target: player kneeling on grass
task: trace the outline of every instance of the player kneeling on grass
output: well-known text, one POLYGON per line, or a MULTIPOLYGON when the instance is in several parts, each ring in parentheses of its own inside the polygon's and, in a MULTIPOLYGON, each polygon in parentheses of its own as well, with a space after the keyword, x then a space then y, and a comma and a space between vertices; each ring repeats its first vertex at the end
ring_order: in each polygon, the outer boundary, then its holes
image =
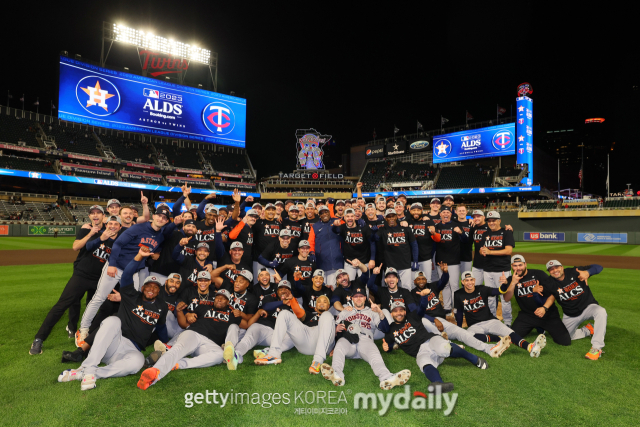
POLYGON ((553 285, 550 290, 553 296, 558 302, 563 310, 563 317, 562 321, 573 341, 592 335, 591 343, 592 347, 585 357, 591 360, 596 360, 600 358, 603 352, 607 321, 607 312, 595 299, 586 280, 591 276, 600 273, 603 268, 599 265, 595 264, 583 267, 564 268, 558 260, 551 260, 546 265, 547 269, 554 280, 553 285), (581 328, 577 327, 587 319, 594 319, 594 325, 588 324, 581 328))
POLYGON ((387 319, 382 320, 379 326, 387 330, 382 346, 384 351, 391 352, 396 344, 407 354, 415 358, 418 365, 433 386, 441 385, 443 392, 451 392, 454 388, 453 383, 444 383, 437 369, 447 357, 466 359, 480 369, 487 369, 488 365, 485 359, 468 352, 457 345, 436 334, 427 331, 419 317, 412 312, 407 313, 405 305, 401 302, 394 302, 391 307, 391 315, 393 322, 389 325, 387 319))
POLYGON ((284 292, 278 289, 278 294, 284 305, 289 305, 292 311, 282 311, 278 314, 271 340, 271 345, 266 355, 255 360, 255 365, 281 364, 281 353, 286 350, 288 340, 290 339, 298 351, 303 354, 313 356, 313 362, 308 372, 315 374, 319 372, 320 366, 325 360, 334 343, 335 337, 335 328, 333 315, 329 311, 330 305, 326 303, 326 299, 322 299, 322 303, 318 306, 319 299, 316 303, 316 313, 312 317, 300 306, 295 298, 291 294, 290 285, 287 281, 284 292))
POLYGON ((494 317, 489 308, 488 298, 499 294, 499 288, 492 288, 485 286, 475 286, 475 279, 470 271, 466 271, 461 275, 463 287, 454 293, 454 300, 456 311, 455 315, 457 324, 461 327, 465 316, 468 327, 468 332, 473 333, 480 341, 489 342, 502 341, 504 337, 509 337, 511 342, 528 351, 532 357, 539 357, 540 352, 546 345, 546 338, 543 334, 539 335, 534 343, 529 343, 511 329, 494 317))
POLYGON ((165 320, 168 311, 166 303, 158 297, 161 284, 155 276, 148 276, 139 292, 135 290, 133 276, 144 264, 145 258, 153 254, 148 249, 143 247, 123 271, 120 280, 121 303, 117 316, 110 316, 102 322, 86 359, 79 368, 64 371, 58 378, 59 383, 82 379, 81 390, 88 390, 96 387, 96 379, 127 376, 137 373, 144 364, 144 357, 142 353, 154 329, 162 339, 167 339, 165 320), (105 367, 97 367, 101 363, 106 363, 105 367))
POLYGON ((510 301, 514 297, 520 308, 520 312, 511 327, 514 332, 523 337, 528 335, 533 328, 539 328, 549 332, 554 341, 558 344, 566 346, 571 345, 571 338, 561 319, 557 308, 554 303, 555 299, 550 292, 554 285, 553 281, 545 272, 540 270, 528 269, 525 259, 522 255, 515 255, 510 259, 513 273, 510 277, 500 276, 500 290, 506 301, 510 301))
POLYGON ((352 294, 353 309, 341 311, 336 321, 336 332, 344 332, 342 337, 337 342, 333 354, 332 365, 322 364, 321 369, 323 377, 337 386, 343 386, 345 382, 344 367, 346 358, 355 359, 361 359, 369 363, 374 373, 380 379, 380 388, 387 390, 406 383, 411 375, 410 370, 403 370, 395 374, 391 373, 385 365, 378 348, 373 341, 374 333, 381 321, 385 317, 379 305, 371 303, 371 308, 365 306, 366 292, 364 288, 356 288, 352 294))
POLYGON ((200 304, 193 313, 189 313, 185 316, 182 311, 177 311, 178 321, 180 326, 187 329, 179 335, 175 343, 158 361, 154 366, 143 371, 137 385, 140 389, 145 390, 168 374, 171 370, 209 367, 223 362, 223 352, 222 347, 230 325, 235 324, 246 329, 246 322, 239 316, 235 316, 229 304, 232 295, 226 290, 222 289, 217 292, 213 306, 200 304))

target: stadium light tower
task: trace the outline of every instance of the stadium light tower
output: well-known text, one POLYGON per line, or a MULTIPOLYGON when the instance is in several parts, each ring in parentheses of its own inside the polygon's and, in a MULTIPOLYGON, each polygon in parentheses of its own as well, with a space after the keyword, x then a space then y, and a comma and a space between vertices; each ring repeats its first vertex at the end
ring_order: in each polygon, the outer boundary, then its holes
MULTIPOLYGON (((133 46, 137 49, 139 58, 155 54, 166 55, 170 57, 169 61, 162 62, 180 68, 182 72, 175 72, 181 84, 191 61, 208 66, 214 89, 217 92, 217 73, 218 55, 210 50, 159 36, 152 33, 132 28, 119 24, 103 22, 103 32, 100 65, 105 66, 113 43, 117 42, 133 46), (109 43, 105 53, 105 42, 109 43), (180 61, 177 66, 175 61, 180 61)), ((143 75, 147 74, 149 63, 148 59, 145 63, 140 59, 143 75)))

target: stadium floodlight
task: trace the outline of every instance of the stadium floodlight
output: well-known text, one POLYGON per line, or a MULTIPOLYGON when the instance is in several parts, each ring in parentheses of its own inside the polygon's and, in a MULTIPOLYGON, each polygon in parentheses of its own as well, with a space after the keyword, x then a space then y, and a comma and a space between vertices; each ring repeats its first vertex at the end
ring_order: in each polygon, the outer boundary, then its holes
POLYGON ((151 32, 145 32, 141 30, 137 30, 120 24, 113 24, 112 35, 114 40, 120 42, 134 45, 138 47, 161 53, 167 54, 206 64, 211 64, 211 51, 207 49, 202 48, 159 36, 155 35, 151 32))

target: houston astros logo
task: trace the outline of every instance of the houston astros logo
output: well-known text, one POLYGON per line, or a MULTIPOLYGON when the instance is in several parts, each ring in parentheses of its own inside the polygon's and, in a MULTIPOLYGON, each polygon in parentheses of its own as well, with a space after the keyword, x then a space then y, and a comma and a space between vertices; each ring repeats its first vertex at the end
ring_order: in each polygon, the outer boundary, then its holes
POLYGON ((228 105, 217 101, 209 103, 203 110, 202 119, 205 126, 211 133, 218 135, 226 135, 232 132, 235 126, 235 116, 233 111, 228 105))
POLYGON ((492 139, 492 143, 493 147, 499 150, 506 150, 512 147, 515 140, 515 138, 512 132, 507 130, 502 130, 497 132, 492 139))
POLYGON ((101 116, 106 116, 115 113, 118 109, 120 105, 121 99, 120 95, 115 85, 109 81, 101 77, 95 76, 89 76, 80 80, 76 87, 76 96, 78 101, 83 108, 92 115, 101 116))
POLYGON ((448 140, 444 139, 445 140, 441 140, 433 147, 437 150, 436 151, 435 153, 437 157, 446 157, 451 151, 451 144, 448 140))

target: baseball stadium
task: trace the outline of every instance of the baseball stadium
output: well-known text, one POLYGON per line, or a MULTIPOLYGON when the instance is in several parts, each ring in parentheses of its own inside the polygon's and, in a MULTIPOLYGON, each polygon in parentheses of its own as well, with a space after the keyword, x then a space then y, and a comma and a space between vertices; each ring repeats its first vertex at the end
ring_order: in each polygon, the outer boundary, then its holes
MULTIPOLYGON (((515 80, 499 97, 513 104, 509 111, 498 104, 485 120, 475 120, 468 110, 459 122, 441 116, 431 130, 418 121, 415 132, 405 133, 394 124, 393 136, 364 138, 342 147, 328 125, 347 126, 338 119, 304 117, 285 131, 291 140, 272 142, 276 152, 268 156, 256 129, 260 120, 277 121, 275 109, 252 107, 258 87, 239 94, 225 88, 225 61, 209 46, 175 40, 172 35, 140 25, 106 21, 92 35, 92 55, 74 53, 84 45, 60 45, 47 69, 57 80, 56 97, 47 105, 38 98, 33 105, 13 87, 0 111, 0 296, 7 306, 2 316, 1 425, 213 425, 430 425, 635 425, 640 393, 638 385, 640 320, 634 314, 640 257, 640 195, 631 188, 609 191, 609 156, 616 142, 603 140, 604 118, 588 118, 574 129, 555 130, 534 126, 534 101, 545 86, 515 80)), ((542 101, 535 112, 544 124, 547 105, 542 101)))

